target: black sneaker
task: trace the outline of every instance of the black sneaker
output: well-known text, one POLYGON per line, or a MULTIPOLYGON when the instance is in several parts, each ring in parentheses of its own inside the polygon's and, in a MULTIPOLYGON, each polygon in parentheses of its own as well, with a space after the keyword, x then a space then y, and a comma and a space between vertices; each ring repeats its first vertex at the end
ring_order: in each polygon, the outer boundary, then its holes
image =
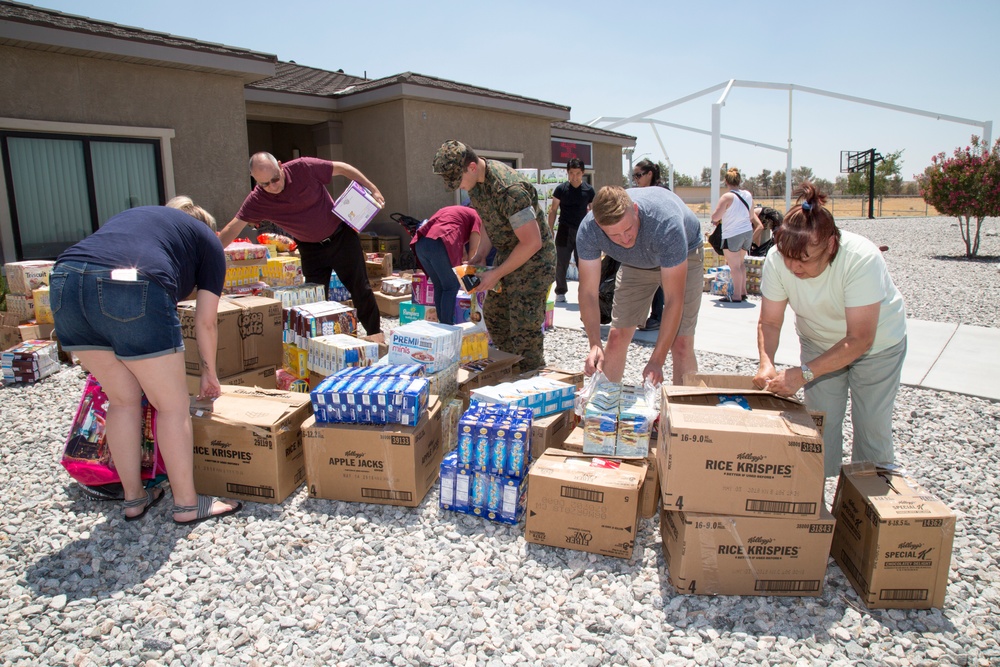
POLYGON ((639 327, 639 331, 654 331, 660 329, 660 320, 649 318, 643 326, 639 327))

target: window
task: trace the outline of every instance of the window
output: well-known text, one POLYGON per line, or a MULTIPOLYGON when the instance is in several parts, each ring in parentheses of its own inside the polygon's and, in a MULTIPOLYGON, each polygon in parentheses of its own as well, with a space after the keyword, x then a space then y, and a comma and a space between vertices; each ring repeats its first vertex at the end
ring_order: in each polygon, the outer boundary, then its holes
POLYGON ((2 152, 15 256, 17 260, 50 259, 97 229, 112 216, 124 210, 138 206, 161 204, 165 202, 159 140, 149 139, 12 132, 0 132, 0 148, 2 152))

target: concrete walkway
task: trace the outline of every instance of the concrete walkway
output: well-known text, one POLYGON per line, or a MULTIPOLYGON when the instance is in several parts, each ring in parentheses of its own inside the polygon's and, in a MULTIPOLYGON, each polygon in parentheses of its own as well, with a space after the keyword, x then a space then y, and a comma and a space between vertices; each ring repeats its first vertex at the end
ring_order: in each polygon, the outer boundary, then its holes
MULTIPOLYGON (((1000 329, 907 319, 908 350, 902 373, 902 384, 1000 400, 1000 329)), ((753 359, 757 359, 756 328, 759 315, 759 296, 738 304, 720 302, 719 297, 705 293, 703 297, 695 339, 695 350, 753 359)), ((794 316, 789 309, 786 314, 776 357, 777 364, 799 365, 798 340, 794 330, 794 316)), ((555 326, 582 330, 577 297, 578 282, 569 281, 567 303, 556 303, 554 317, 555 326)), ((654 343, 657 332, 636 331, 635 340, 654 343)), ((606 340, 608 327, 604 325, 602 332, 606 340)))

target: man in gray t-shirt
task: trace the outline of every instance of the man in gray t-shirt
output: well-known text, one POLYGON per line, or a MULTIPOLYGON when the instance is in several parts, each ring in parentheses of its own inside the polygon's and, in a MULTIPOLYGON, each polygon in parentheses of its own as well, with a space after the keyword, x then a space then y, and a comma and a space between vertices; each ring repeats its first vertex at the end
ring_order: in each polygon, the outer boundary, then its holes
POLYGON ((587 376, 601 370, 609 380, 620 382, 624 371, 627 352, 636 328, 644 324, 655 290, 662 285, 664 292, 664 310, 656 344, 641 376, 657 384, 663 381, 663 368, 668 350, 673 356, 673 384, 680 384, 683 374, 697 371, 693 339, 702 292, 703 242, 699 220, 677 195, 663 188, 639 188, 603 187, 598 194, 576 233, 580 280, 579 295, 580 309, 590 348, 585 365, 587 376), (602 252, 623 263, 617 277, 610 332, 606 348, 602 347, 598 298, 602 252))

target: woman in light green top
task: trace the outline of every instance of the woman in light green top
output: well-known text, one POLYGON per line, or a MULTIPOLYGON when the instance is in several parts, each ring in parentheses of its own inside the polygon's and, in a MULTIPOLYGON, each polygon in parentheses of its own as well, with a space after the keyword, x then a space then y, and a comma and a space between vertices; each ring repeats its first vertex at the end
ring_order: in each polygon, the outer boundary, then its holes
POLYGON ((892 411, 906 350, 906 325, 903 299, 892 281, 879 248, 862 236, 838 230, 831 213, 823 206, 827 197, 806 181, 794 191, 800 203, 789 211, 775 235, 776 252, 770 252, 765 261, 761 285, 762 305, 758 326, 759 368, 754 384, 781 395, 792 395, 803 387, 808 408, 827 412, 824 427, 825 470, 827 477, 838 474, 843 454, 842 424, 850 396, 854 431, 851 461, 893 462, 892 411), (778 371, 773 365, 786 305, 791 307, 800 344, 802 366, 778 371))

